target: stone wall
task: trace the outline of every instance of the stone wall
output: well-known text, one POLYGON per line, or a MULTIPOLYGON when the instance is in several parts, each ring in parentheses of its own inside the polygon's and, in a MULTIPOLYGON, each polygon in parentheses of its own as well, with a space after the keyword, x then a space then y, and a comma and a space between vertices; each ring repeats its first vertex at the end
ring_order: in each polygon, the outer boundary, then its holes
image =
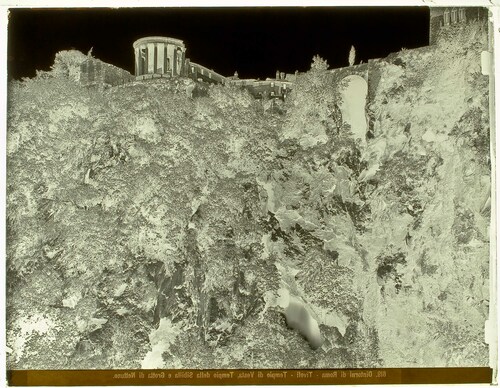
POLYGON ((133 81, 135 77, 125 70, 92 57, 90 57, 81 64, 80 82, 84 85, 90 85, 105 86, 103 85, 116 86, 133 81))
POLYGON ((187 63, 187 73, 189 77, 196 81, 201 80, 208 83, 225 84, 228 80, 227 78, 210 69, 196 63, 192 62, 191 63, 188 58, 187 63))

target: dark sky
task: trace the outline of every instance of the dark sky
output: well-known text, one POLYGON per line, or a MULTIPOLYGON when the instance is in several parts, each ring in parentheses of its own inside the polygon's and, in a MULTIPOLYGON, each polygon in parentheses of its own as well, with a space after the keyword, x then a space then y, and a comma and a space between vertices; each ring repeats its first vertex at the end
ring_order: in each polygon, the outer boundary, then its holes
POLYGON ((236 69, 241 77, 263 78, 274 76, 277 69, 288 72, 309 70, 313 55, 318 54, 327 60, 331 68, 347 66, 350 46, 355 45, 357 54, 356 61, 383 57, 404 47, 409 49, 428 45, 429 11, 428 7, 385 7, 255 8, 148 8, 108 9, 101 8, 85 9, 12 9, 9 19, 8 38, 8 66, 9 78, 33 77, 36 70, 49 70, 57 51, 74 48, 86 53, 92 46, 95 57, 133 72, 134 62, 132 44, 138 38, 151 35, 167 36, 182 39, 187 47, 187 55, 192 61, 213 69, 223 75, 232 75, 236 69))

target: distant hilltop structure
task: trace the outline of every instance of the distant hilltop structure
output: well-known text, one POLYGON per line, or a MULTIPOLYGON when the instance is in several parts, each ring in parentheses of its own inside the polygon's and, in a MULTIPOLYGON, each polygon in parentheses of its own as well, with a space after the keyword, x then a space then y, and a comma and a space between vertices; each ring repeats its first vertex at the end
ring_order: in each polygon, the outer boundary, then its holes
POLYGON ((468 22, 475 20, 488 20, 488 9, 483 7, 449 7, 445 8, 439 7, 431 7, 430 10, 429 37, 429 44, 431 45, 435 44, 438 34, 440 30, 449 26, 459 24, 465 24, 468 22))
POLYGON ((186 56, 186 48, 183 41, 175 38, 167 37, 154 36, 152 37, 145 37, 135 41, 133 45, 135 57, 135 80, 142 80, 158 78, 186 77, 200 82, 218 84, 230 84, 247 88, 256 97, 262 97, 264 96, 285 98, 287 94, 292 88, 293 82, 288 74, 288 80, 286 74, 278 71, 275 79, 269 79, 262 81, 251 79, 239 79, 236 72, 234 76, 226 77, 214 71, 196 63, 190 61, 186 56))
MULTIPOLYGON (((299 73, 289 74, 277 71, 275 77, 263 80, 249 79, 239 79, 237 72, 232 76, 224 76, 199 64, 190 61, 186 54, 187 48, 182 40, 169 37, 153 36, 138 39, 133 44, 135 63, 135 76, 125 70, 99 60, 89 55, 87 59, 81 66, 80 80, 83 85, 114 86, 131 82, 159 78, 170 78, 185 77, 204 84, 218 84, 238 86, 246 89, 256 98, 279 98, 284 100, 293 88, 299 73)), ((429 45, 435 44, 440 31, 448 29, 458 24, 466 24, 475 20, 488 20, 488 8, 472 7, 454 7, 442 8, 430 7, 429 45)), ((362 75, 366 80, 368 72, 369 64, 360 64, 332 70, 340 75, 357 74, 362 75)), ((377 59, 372 59, 367 62, 377 61, 377 59)))

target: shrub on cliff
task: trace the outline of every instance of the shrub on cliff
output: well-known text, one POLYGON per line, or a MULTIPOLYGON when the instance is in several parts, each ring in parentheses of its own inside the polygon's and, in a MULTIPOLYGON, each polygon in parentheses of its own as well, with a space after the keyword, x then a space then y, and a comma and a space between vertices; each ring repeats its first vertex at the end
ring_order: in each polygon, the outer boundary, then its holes
POLYGON ((53 74, 57 76, 62 76, 67 77, 75 81, 79 81, 80 77, 80 66, 88 57, 79 51, 75 50, 67 50, 65 51, 61 51, 56 54, 54 61, 54 63, 51 68, 53 74))

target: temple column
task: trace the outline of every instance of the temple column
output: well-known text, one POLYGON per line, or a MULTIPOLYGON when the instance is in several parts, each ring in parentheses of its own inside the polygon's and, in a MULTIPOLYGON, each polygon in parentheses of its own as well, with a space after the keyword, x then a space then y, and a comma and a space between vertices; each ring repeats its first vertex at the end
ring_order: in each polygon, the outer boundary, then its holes
POLYGON ((157 69, 157 73, 162 74, 166 73, 165 72, 164 63, 164 43, 157 43, 156 47, 157 55, 157 63, 156 67, 157 69))
POLYGON ((139 63, 140 61, 139 48, 135 48, 135 74, 136 76, 139 75, 139 63))
POLYGON ((169 73, 170 69, 170 62, 168 58, 167 50, 167 46, 164 45, 164 74, 165 74, 169 73))
POLYGON ((178 53, 176 49, 174 50, 173 65, 173 74, 176 75, 178 74, 177 63, 177 57, 178 53))
POLYGON ((168 44, 167 47, 167 58, 168 58, 170 63, 169 70, 173 76, 175 74, 172 70, 174 67, 174 46, 170 44, 168 44))
POLYGON ((147 46, 147 56, 148 60, 147 73, 149 74, 153 74, 154 72, 155 60, 154 56, 155 50, 155 44, 153 43, 148 43, 147 46))
POLYGON ((147 68, 148 60, 147 49, 146 45, 141 45, 140 48, 140 53, 141 57, 140 62, 140 75, 143 75, 147 73, 147 68))
POLYGON ((183 76, 183 70, 185 59, 185 54, 184 50, 181 50, 180 54, 181 54, 180 62, 180 67, 178 71, 179 75, 183 76))

